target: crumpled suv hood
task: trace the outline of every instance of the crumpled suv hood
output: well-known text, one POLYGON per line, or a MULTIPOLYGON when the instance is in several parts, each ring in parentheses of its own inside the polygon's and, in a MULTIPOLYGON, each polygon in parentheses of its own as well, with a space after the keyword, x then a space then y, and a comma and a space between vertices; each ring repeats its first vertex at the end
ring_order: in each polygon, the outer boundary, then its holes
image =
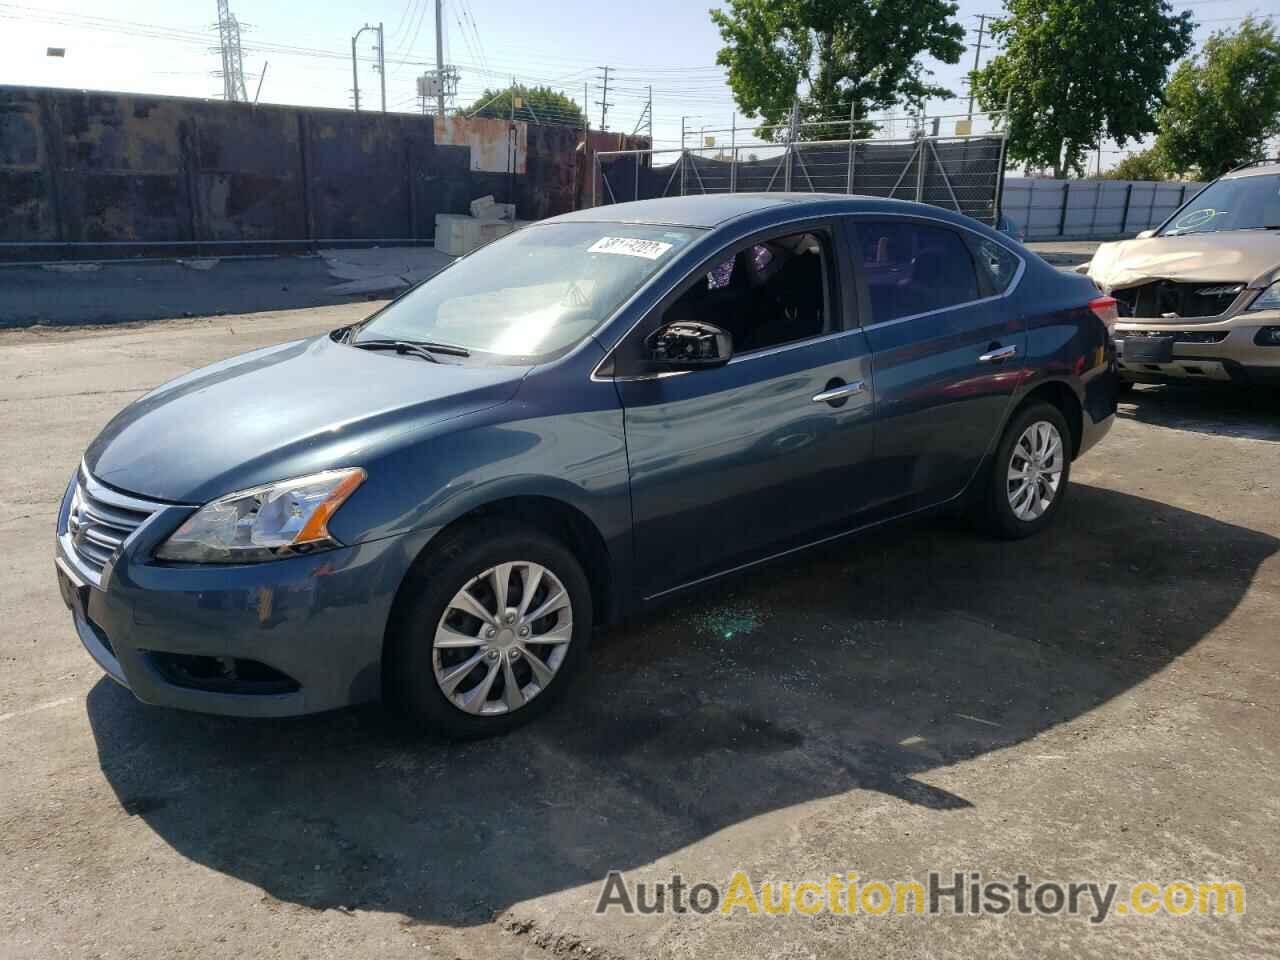
POLYGON ((354 348, 321 336, 253 351, 192 372, 159 387, 122 410, 107 425, 86 451, 85 464, 92 475, 107 485, 148 498, 195 505, 239 489, 338 467, 364 465, 367 458, 391 445, 409 442, 440 422, 504 403, 515 395, 528 366, 433 364, 416 358, 354 348))
POLYGON ((1178 281, 1219 283, 1228 282, 1244 283, 1253 288, 1268 286, 1280 273, 1280 231, 1256 230, 1235 230, 1182 236, 1144 238, 1101 244, 1089 266, 1088 275, 1104 288, 1113 289, 1135 286, 1154 280, 1166 279, 1178 281))

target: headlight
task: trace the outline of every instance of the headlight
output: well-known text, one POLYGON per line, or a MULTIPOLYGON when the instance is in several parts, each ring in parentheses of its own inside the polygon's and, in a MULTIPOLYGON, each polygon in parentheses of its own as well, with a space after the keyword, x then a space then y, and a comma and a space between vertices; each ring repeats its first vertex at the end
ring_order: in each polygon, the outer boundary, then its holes
POLYGON ((1246 311, 1255 311, 1280 309, 1280 281, 1276 281, 1260 293, 1252 302, 1246 311))
POLYGON ((190 517, 156 550, 155 556, 162 560, 205 563, 235 563, 264 561, 341 545, 330 535, 326 524, 341 505, 367 478, 363 468, 346 468, 270 484, 226 495, 203 506, 190 517))

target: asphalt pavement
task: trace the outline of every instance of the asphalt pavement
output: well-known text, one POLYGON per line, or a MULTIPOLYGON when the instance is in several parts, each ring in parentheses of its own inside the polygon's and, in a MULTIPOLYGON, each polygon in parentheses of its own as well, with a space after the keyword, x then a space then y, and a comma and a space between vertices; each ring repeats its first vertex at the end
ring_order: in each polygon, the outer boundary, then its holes
POLYGON ((1054 530, 1031 542, 994 543, 953 522, 904 524, 736 577, 596 638, 592 670, 552 715, 504 739, 461 745, 401 738, 376 706, 281 722, 234 720, 148 708, 103 676, 79 645, 57 591, 51 557, 55 506, 85 446, 116 410, 160 382, 223 356, 349 323, 377 304, 349 304, 296 311, 117 327, 0 331, 0 940, 4 960, 59 957, 483 958, 1170 957, 1272 957, 1280 940, 1280 558, 1280 407, 1274 394, 1139 387, 1124 403, 1111 437, 1076 464, 1069 498, 1054 530), (848 875, 888 881, 956 870, 1086 881, 1236 880, 1248 888, 1245 915, 1086 917, 603 915, 592 912, 611 869, 632 880, 725 884, 736 869, 760 880, 848 875))

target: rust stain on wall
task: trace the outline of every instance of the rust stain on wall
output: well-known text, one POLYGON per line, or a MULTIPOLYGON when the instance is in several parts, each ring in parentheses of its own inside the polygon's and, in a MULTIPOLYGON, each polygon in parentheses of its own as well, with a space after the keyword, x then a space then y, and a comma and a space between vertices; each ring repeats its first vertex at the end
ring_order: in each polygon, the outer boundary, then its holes
POLYGON ((511 155, 514 140, 515 174, 527 173, 528 143, 528 123, 515 120, 513 130, 510 121, 498 118, 478 117, 469 118, 455 115, 436 121, 436 143, 469 147, 471 151, 470 170, 497 173, 511 173, 511 155))

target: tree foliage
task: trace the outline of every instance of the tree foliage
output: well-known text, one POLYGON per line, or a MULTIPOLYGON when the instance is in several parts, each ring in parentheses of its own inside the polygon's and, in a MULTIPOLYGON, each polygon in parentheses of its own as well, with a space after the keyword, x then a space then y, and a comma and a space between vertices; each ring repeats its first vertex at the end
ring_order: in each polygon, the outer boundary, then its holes
POLYGON ((512 95, 522 101, 522 105, 514 109, 514 118, 523 121, 582 127, 584 123, 584 114, 576 101, 546 86, 530 87, 518 84, 513 87, 497 90, 486 89, 472 105, 463 110, 463 114, 507 119, 512 116, 512 95))
MULTIPOLYGON (((927 98, 953 95, 933 82, 918 58, 926 53, 945 63, 957 63, 964 49, 964 28, 952 19, 958 6, 945 0, 729 0, 726 9, 710 11, 724 43, 716 62, 728 69, 729 81, 739 108, 749 116, 762 118, 766 125, 788 123, 792 105, 799 94, 801 122, 849 116, 855 108, 857 117, 901 103, 920 104, 927 98)), ((806 130, 800 135, 808 139, 846 136, 848 122, 806 130)), ((864 122, 854 128, 864 135, 870 126, 864 122)))
POLYGON ((1158 181, 1170 179, 1170 172, 1167 160, 1156 146, 1127 155, 1113 168, 1105 173, 1104 177, 1110 179, 1140 181, 1158 181))
POLYGON ((1164 107, 1160 110, 1158 146, 1174 168, 1181 170, 1194 169, 1201 178, 1212 179, 1239 164, 1263 156, 1266 140, 1280 133, 1280 40, 1271 21, 1248 18, 1234 31, 1214 32, 1196 57, 1180 64, 1167 84, 1164 107))
POLYGON ((1009 156, 1014 160, 1052 168, 1056 177, 1064 177, 1068 168, 1083 175, 1087 151, 1098 142, 1099 132, 1121 144, 1156 130, 1156 115, 1169 66, 1190 50, 1193 23, 1190 11, 1175 15, 1168 0, 1125 0, 1124 4, 1084 0, 1006 0, 1006 15, 992 23, 993 38, 1005 49, 972 78, 983 109, 1002 110, 1008 102, 1009 156))

